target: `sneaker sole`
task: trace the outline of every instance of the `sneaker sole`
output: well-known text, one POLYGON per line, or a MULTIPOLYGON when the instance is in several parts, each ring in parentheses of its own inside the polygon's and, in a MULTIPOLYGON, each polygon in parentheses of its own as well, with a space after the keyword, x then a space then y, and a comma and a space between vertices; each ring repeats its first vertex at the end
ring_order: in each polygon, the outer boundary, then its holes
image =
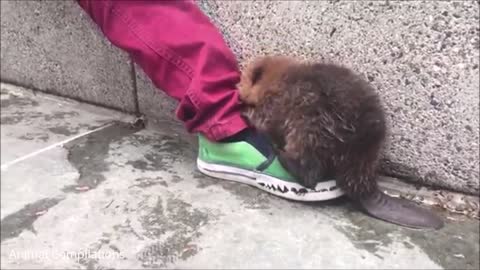
POLYGON ((197 167, 201 173, 214 178, 242 183, 253 186, 271 194, 287 199, 298 201, 324 201, 334 199, 343 196, 344 192, 337 186, 335 180, 331 180, 318 183, 315 189, 316 190, 308 189, 296 183, 289 182, 280 180, 271 176, 262 173, 224 165, 207 163, 197 158, 197 167))

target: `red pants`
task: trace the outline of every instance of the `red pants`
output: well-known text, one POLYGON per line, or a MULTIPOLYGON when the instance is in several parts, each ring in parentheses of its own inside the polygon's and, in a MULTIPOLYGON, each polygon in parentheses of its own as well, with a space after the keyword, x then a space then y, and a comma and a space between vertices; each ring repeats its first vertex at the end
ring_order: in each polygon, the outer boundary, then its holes
POLYGON ((212 140, 219 140, 243 130, 247 125, 239 114, 240 104, 235 86, 239 79, 239 71, 235 57, 224 41, 220 33, 192 0, 186 1, 139 0, 127 1, 110 0, 106 1, 92 0, 77 0, 82 8, 86 11, 112 44, 128 53, 150 78, 156 87, 164 91, 179 102, 176 114, 177 118, 185 123, 188 132, 200 132, 212 140))

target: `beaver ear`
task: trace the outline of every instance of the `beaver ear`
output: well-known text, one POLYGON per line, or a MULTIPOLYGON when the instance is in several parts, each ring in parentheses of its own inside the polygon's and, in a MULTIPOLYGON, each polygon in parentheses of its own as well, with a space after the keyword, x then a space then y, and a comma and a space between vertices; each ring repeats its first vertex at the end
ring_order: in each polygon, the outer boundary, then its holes
POLYGON ((258 66, 254 68, 252 72, 252 85, 255 85, 261 78, 263 74, 263 70, 262 66, 258 66))

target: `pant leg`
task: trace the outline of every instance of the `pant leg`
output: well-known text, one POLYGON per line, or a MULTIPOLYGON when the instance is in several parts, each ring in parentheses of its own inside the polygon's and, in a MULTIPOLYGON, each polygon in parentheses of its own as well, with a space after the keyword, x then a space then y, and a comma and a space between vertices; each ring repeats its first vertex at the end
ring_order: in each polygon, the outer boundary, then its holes
POLYGON ((239 79, 239 72, 235 56, 227 46, 220 33, 207 16, 203 14, 193 0, 181 1, 144 0, 122 1, 77 0, 80 5, 89 15, 98 26, 111 43, 127 52, 149 77, 156 87, 164 91, 179 102, 176 112, 177 118, 184 122, 188 131, 202 133, 211 140, 219 140, 243 130, 247 125, 241 117, 239 111, 240 105, 235 85, 239 79))

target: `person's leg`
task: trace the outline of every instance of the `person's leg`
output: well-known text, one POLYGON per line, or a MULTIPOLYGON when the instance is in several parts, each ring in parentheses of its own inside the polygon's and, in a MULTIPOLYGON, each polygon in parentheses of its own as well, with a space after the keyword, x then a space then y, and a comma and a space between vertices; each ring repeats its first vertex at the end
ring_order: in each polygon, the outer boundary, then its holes
POLYGON ((133 60, 138 64, 157 87, 178 101, 177 118, 184 122, 188 132, 199 132, 205 135, 209 140, 219 141, 248 127, 239 114, 238 91, 234 88, 239 79, 239 73, 235 57, 222 38, 219 32, 202 12, 198 8, 193 1, 155 1, 149 0, 117 1, 79 0, 80 5, 90 16, 110 41, 116 46, 129 53, 133 60))
POLYGON ((239 79, 239 73, 235 57, 224 41, 218 30, 201 11, 192 0, 183 1, 147 0, 119 1, 77 0, 82 8, 86 11, 108 39, 116 46, 127 52, 132 58, 145 72, 157 87, 178 101, 177 117, 184 122, 188 131, 199 133, 199 150, 197 164, 200 171, 213 177, 241 182, 252 185, 279 196, 291 199, 309 201, 330 199, 342 195, 341 191, 335 188, 335 181, 327 181, 319 184, 318 190, 308 190, 297 183, 281 165, 272 150, 268 141, 245 123, 240 114, 240 104, 235 86, 239 79))

